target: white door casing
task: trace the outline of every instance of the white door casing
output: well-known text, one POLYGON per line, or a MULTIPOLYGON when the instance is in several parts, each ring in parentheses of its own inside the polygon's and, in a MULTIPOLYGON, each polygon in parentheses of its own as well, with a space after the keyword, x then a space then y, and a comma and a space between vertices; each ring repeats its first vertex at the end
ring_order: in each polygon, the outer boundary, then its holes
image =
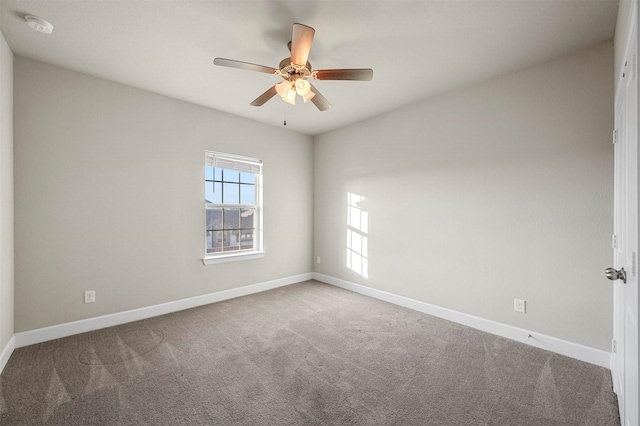
POLYGON ((614 269, 626 271, 626 283, 621 279, 613 281, 614 303, 614 338, 612 360, 612 373, 614 389, 618 397, 622 425, 636 426, 640 424, 640 414, 639 410, 640 392, 638 377, 638 279, 637 274, 638 232, 638 131, 637 38, 637 20, 634 20, 630 41, 625 53, 625 63, 620 87, 616 95, 615 110, 615 135, 614 230, 614 269))

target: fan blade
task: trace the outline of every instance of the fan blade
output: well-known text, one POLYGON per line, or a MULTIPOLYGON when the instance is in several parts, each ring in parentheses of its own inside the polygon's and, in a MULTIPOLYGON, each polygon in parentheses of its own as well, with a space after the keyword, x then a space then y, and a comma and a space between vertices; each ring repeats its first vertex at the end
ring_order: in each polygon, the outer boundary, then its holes
POLYGON ((301 24, 295 23, 293 26, 291 45, 291 62, 297 65, 305 66, 307 62, 308 57, 315 32, 314 28, 301 24))
POLYGON ((273 68, 261 65, 244 62, 233 60, 221 58, 214 58, 214 65, 229 67, 251 71, 264 72, 262 73, 274 74, 277 70, 273 68))
POLYGON ((371 81, 373 76, 373 69, 329 69, 327 70, 318 70, 313 73, 317 80, 348 80, 367 81, 371 81))
POLYGON ((311 102, 313 102, 320 111, 324 111, 330 109, 331 105, 327 99, 319 92, 315 86, 311 84, 311 90, 315 93, 315 97, 311 98, 311 102))
POLYGON ((276 91, 275 86, 271 86, 270 88, 253 101, 250 105, 255 106, 261 106, 269 100, 276 95, 276 91))

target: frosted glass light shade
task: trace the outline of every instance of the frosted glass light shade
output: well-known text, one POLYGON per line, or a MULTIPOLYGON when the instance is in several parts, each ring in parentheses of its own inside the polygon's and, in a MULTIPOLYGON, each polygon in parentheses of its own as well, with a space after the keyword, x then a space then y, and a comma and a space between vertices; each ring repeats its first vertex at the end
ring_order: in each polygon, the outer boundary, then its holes
POLYGON ((299 95, 305 97, 303 96, 307 95, 310 90, 310 83, 306 80, 302 78, 298 78, 295 82, 295 85, 296 91, 299 95))
POLYGON ((277 93, 280 97, 284 99, 284 98, 287 94, 287 93, 291 88, 291 83, 288 81, 283 81, 283 82, 276 84, 275 87, 277 93))
POLYGON ((286 93, 284 97, 283 98, 284 101, 290 104, 295 105, 296 91, 292 88, 290 88, 286 93))

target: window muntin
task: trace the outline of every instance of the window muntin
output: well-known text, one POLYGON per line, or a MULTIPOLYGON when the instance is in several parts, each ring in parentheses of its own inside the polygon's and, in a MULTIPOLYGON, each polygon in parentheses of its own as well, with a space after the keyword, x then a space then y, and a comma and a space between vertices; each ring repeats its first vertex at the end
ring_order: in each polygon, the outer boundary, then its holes
POLYGON ((214 153, 207 153, 205 164, 205 199, 206 221, 205 229, 206 237, 205 258, 247 253, 262 252, 261 231, 261 175, 262 164, 260 160, 226 154, 214 153))

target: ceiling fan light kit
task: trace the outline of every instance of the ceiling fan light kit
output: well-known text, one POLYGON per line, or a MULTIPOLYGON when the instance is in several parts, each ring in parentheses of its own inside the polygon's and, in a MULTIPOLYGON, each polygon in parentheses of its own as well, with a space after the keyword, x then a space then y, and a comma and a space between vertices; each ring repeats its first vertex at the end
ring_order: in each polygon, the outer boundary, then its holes
POLYGON ((305 103, 316 95, 311 91, 311 87, 309 82, 302 78, 298 78, 293 82, 287 80, 275 85, 276 93, 286 102, 295 105, 295 100, 296 94, 302 96, 305 103))
POLYGON ((293 23, 292 39, 289 45, 291 56, 282 60, 279 65, 279 69, 250 63, 221 58, 214 58, 215 65, 273 74, 281 77, 286 80, 271 87, 251 103, 252 106, 261 106, 277 94, 285 102, 294 105, 296 96, 300 95, 306 104, 310 99, 321 112, 329 109, 331 105, 307 79, 311 78, 318 80, 343 80, 370 81, 373 76, 373 69, 337 69, 312 71, 311 65, 307 60, 315 32, 314 28, 301 24, 293 23))

